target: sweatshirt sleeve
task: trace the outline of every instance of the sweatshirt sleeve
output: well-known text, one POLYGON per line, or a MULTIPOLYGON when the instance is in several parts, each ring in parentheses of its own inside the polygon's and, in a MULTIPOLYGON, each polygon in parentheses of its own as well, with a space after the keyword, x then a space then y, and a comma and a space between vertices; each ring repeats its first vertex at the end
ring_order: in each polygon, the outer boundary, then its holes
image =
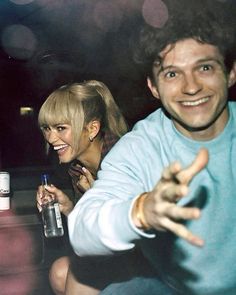
POLYGON ((142 173, 139 169, 142 159, 132 152, 132 146, 128 147, 125 141, 118 143, 105 158, 102 164, 101 169, 98 174, 98 178, 91 189, 86 192, 78 202, 73 210, 68 217, 68 225, 70 241, 73 248, 76 253, 81 256, 92 255, 107 255, 117 251, 122 251, 130 249, 135 246, 135 240, 142 238, 140 237, 152 238, 154 235, 146 233, 136 228, 133 223, 131 217, 131 212, 134 201, 137 196, 145 190, 144 187, 142 173))

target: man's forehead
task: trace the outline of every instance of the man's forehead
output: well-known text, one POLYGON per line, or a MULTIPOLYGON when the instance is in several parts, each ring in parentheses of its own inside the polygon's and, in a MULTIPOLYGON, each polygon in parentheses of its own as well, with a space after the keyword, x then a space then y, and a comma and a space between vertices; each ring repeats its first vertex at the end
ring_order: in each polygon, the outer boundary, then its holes
POLYGON ((169 44, 165 47, 164 48, 159 54, 159 56, 161 59, 165 59, 164 58, 166 55, 167 54, 175 48, 176 44, 177 43, 173 43, 169 44))
POLYGON ((206 43, 204 43, 194 39, 186 39, 175 42, 177 43, 168 44, 160 53, 158 57, 154 62, 154 67, 158 67, 163 66, 166 62, 169 67, 172 63, 174 65, 176 62, 182 64, 199 62, 197 61, 201 60, 213 59, 216 60, 223 60, 223 56, 221 54, 219 50, 216 46, 206 43))

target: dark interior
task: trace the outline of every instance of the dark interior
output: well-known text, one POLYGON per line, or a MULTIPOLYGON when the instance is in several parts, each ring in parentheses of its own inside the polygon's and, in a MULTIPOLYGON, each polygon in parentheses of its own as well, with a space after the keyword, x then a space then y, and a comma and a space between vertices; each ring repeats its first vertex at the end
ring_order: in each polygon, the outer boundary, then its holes
MULTIPOLYGON (((66 191, 69 195, 73 194, 67 171, 67 165, 59 165, 54 154, 46 155, 42 135, 37 125, 37 117, 39 108, 51 91, 66 83, 91 79, 97 79, 105 82, 110 89, 128 122, 130 127, 160 106, 147 89, 145 79, 132 59, 132 50, 134 39, 143 21, 142 11, 144 0, 24 0, 0 0, 0 116, 1 120, 0 129, 0 171, 9 171, 11 179, 11 210, 0 212, 0 295, 48 295, 52 294, 48 281, 48 270, 53 260, 70 250, 67 234, 62 238, 48 239, 43 236, 41 217, 36 207, 35 194, 40 181, 40 174, 47 171, 52 178, 53 183, 66 191)), ((236 100, 236 86, 230 90, 230 99, 236 100)))

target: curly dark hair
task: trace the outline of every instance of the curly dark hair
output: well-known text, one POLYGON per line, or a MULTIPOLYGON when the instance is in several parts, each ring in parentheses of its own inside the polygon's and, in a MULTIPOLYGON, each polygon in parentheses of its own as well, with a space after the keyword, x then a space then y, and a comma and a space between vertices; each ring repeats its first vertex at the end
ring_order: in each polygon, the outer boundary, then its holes
POLYGON ((135 62, 142 66, 142 69, 145 75, 152 76, 152 67, 154 61, 160 61, 160 53, 168 44, 174 44, 178 41, 189 38, 193 38, 198 41, 203 43, 207 43, 218 47, 221 53, 224 57, 226 68, 229 72, 236 58, 236 4, 230 1, 204 0, 166 0, 165 3, 167 5, 169 13, 169 18, 165 25, 161 28, 155 28, 145 23, 140 32, 139 39, 139 46, 135 49, 134 56, 135 62))

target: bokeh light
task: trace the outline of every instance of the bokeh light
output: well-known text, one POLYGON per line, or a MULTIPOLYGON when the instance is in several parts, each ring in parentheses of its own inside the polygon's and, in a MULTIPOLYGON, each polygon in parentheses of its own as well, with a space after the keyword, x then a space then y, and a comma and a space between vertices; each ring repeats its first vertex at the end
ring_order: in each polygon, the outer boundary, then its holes
POLYGON ((168 9, 166 5, 160 0, 145 0, 145 1, 142 8, 142 14, 145 21, 150 25, 156 28, 160 28, 164 26, 168 19, 168 9))
POLYGON ((1 40, 2 42, 2 46, 6 52, 9 56, 15 59, 24 60, 30 59, 33 55, 35 51, 37 44, 37 40, 33 32, 27 27, 19 24, 14 24, 16 25, 7 26, 3 32, 1 40))
POLYGON ((123 9, 123 10, 126 15, 130 15, 130 14, 135 12, 139 13, 139 12, 141 9, 142 5, 142 1, 132 0, 116 0, 117 6, 118 4, 120 8, 123 9))
POLYGON ((107 32, 109 31, 113 32, 117 31, 121 23, 122 18, 123 14, 121 9, 116 5, 113 3, 105 1, 99 1, 94 5, 94 9, 93 18, 95 23, 97 27, 103 31, 107 32))
POLYGON ((35 0, 9 0, 12 2, 19 5, 23 5, 28 4, 34 1, 35 0))

